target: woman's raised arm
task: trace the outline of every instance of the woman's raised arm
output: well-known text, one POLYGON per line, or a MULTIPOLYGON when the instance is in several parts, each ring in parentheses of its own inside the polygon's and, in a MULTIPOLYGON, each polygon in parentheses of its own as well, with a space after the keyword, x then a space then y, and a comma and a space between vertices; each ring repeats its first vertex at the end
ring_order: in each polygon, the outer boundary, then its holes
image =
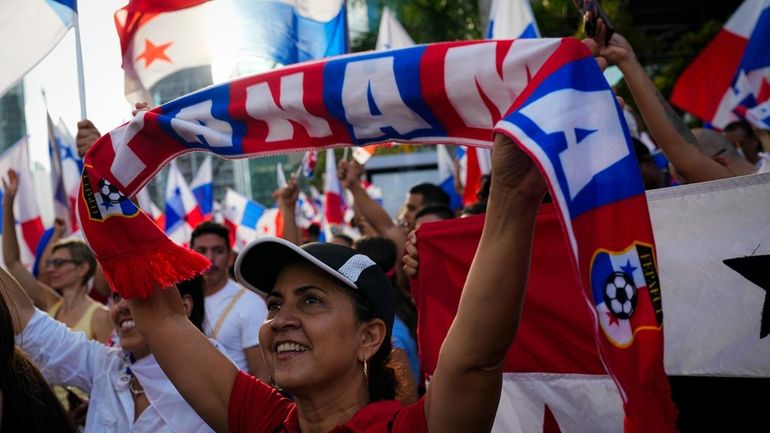
POLYGON ((502 380, 502 371, 505 355, 514 338, 520 317, 527 282, 536 216, 546 188, 542 177, 532 160, 506 136, 497 133, 493 153, 492 183, 483 233, 463 290, 457 313, 441 349, 435 373, 432 378, 426 398, 426 415, 430 432, 478 432, 490 430, 497 410, 502 380))

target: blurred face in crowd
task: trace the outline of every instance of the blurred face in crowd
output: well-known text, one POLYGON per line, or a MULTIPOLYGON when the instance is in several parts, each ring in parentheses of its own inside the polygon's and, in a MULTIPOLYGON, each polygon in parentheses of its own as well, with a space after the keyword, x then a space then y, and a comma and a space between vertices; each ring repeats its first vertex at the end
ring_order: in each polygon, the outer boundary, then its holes
POLYGON ((228 271, 234 261, 234 257, 226 240, 218 235, 210 233, 206 233, 198 236, 194 239, 191 248, 209 259, 213 264, 202 274, 206 288, 220 288, 226 284, 228 277, 228 271))
POLYGON ((278 276, 272 292, 266 298, 268 317, 260 329, 260 342, 268 369, 276 385, 296 395, 302 395, 313 390, 327 391, 338 388, 342 390, 350 387, 351 381, 362 381, 363 372, 359 361, 364 324, 357 320, 352 299, 345 288, 322 271, 305 262, 286 266, 278 276))
POLYGON ((88 273, 88 263, 78 263, 73 260, 70 251, 66 248, 62 247, 53 251, 50 258, 45 264, 46 269, 48 273, 50 286, 60 290, 71 287, 80 287, 83 277, 88 273))
POLYGON ((424 205, 423 194, 408 194, 407 197, 404 208, 403 217, 409 231, 413 230, 415 227, 415 215, 424 205))

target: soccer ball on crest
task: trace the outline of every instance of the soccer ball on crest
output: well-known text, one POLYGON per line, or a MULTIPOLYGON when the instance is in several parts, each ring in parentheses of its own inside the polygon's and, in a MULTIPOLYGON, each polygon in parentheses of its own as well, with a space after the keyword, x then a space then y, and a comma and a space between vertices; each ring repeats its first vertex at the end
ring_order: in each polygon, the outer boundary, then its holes
POLYGON ((606 280, 604 291, 604 301, 609 310, 619 319, 624 320, 628 320, 634 313, 637 302, 637 290, 631 277, 624 272, 613 272, 606 280))
POLYGON ((113 185, 108 181, 103 178, 99 180, 99 191, 102 196, 104 200, 110 203, 118 203, 126 197, 113 185))

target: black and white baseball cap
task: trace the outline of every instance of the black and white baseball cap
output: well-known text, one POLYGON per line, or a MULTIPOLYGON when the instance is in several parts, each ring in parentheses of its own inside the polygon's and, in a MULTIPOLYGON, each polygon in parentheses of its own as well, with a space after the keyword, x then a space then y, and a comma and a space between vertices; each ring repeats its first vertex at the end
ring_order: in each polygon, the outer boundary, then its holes
POLYGON ((264 236, 248 244, 240 253, 234 267, 236 277, 244 286, 265 297, 273 288, 278 275, 285 265, 300 262, 310 263, 351 289, 360 291, 376 310, 377 314, 386 324, 389 338, 391 334, 394 318, 394 303, 390 281, 377 264, 367 256, 345 246, 327 243, 310 243, 299 247, 288 241, 280 238, 264 236))

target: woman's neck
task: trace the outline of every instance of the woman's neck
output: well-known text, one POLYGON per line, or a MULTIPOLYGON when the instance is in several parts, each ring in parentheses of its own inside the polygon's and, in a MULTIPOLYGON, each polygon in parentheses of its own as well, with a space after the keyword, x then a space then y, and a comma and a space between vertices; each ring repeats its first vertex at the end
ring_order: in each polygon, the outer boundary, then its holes
POLYGON ((319 395, 307 396, 295 395, 300 431, 304 433, 326 433, 332 430, 335 426, 343 424, 351 420, 360 409, 367 405, 369 401, 368 391, 364 385, 349 387, 341 392, 323 392, 319 395))
POLYGON ((75 286, 71 287, 63 288, 61 292, 62 296, 63 307, 67 310, 71 310, 87 303, 88 300, 85 294, 84 288, 79 286, 75 286))

